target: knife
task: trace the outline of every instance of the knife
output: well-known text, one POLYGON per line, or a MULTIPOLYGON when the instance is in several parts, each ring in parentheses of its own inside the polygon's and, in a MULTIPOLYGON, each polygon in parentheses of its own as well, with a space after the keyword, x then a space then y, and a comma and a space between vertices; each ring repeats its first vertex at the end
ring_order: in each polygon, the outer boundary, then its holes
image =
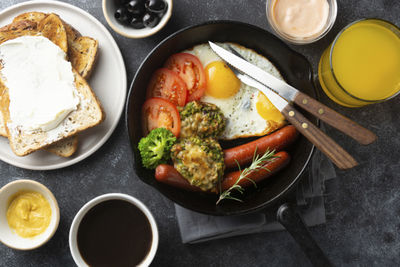
POLYGON ((341 169, 348 169, 358 165, 356 160, 333 140, 308 120, 299 112, 286 100, 270 89, 247 75, 243 74, 236 70, 232 69, 234 73, 243 83, 255 88, 256 88, 265 94, 271 102, 285 117, 293 125, 311 142, 329 158, 330 158, 337 167, 341 169))
POLYGON ((212 50, 233 67, 253 78, 253 79, 266 86, 287 100, 295 103, 318 118, 356 140, 359 144, 367 145, 375 141, 377 137, 373 132, 367 129, 316 100, 298 90, 290 85, 266 72, 260 68, 250 63, 241 56, 237 51, 232 48, 230 52, 214 43, 209 41, 212 50))

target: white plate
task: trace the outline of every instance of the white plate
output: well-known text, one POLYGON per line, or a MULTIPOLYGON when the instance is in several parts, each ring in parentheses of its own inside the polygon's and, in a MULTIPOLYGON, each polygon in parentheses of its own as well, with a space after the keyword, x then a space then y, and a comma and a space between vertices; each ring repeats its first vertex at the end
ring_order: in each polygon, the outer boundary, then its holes
POLYGON ((94 17, 81 9, 66 3, 55 1, 32 1, 15 5, 0 12, 0 26, 8 24, 19 14, 30 11, 39 11, 47 13, 56 13, 64 20, 75 28, 84 36, 89 36, 98 40, 99 44, 99 52, 97 62, 88 82, 99 99, 103 107, 106 114, 106 120, 97 126, 79 134, 79 147, 77 152, 70 158, 63 158, 44 151, 38 151, 24 157, 19 157, 14 154, 11 149, 6 138, 0 138, 0 160, 4 161, 12 165, 26 169, 37 170, 46 170, 57 169, 72 165, 84 159, 93 153, 103 145, 110 136, 119 122, 125 103, 127 87, 127 81, 125 65, 120 51, 114 39, 105 27, 94 17))

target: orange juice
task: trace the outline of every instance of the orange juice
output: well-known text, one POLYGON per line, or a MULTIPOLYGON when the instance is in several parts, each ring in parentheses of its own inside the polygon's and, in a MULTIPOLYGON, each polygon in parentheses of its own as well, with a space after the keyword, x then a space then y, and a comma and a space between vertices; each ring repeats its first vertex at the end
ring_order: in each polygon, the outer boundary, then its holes
POLYGON ((376 19, 365 19, 352 24, 346 28, 338 35, 333 43, 324 51, 319 64, 319 77, 320 83, 324 91, 331 99, 344 106, 355 107, 363 106, 372 103, 379 102, 392 97, 400 91, 400 30, 395 26, 385 21, 376 19))

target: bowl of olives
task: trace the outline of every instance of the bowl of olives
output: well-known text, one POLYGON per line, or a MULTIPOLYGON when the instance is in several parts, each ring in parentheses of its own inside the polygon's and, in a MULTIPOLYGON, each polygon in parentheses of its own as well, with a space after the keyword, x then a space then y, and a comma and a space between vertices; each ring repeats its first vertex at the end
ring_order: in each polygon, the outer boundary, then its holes
POLYGON ((129 38, 144 38, 154 34, 166 25, 172 13, 172 0, 103 0, 102 4, 103 12, 107 22, 112 29, 119 34, 129 38))

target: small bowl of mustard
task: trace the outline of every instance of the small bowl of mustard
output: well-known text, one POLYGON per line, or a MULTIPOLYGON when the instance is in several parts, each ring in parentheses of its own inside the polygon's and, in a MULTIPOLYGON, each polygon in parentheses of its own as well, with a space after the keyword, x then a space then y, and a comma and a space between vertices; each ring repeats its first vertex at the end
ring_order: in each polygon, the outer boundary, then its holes
POLYGON ((31 250, 39 247, 47 242, 54 234, 58 227, 60 217, 58 203, 51 191, 47 187, 40 183, 32 180, 22 179, 8 183, 0 189, 0 242, 11 248, 21 250, 31 250))

